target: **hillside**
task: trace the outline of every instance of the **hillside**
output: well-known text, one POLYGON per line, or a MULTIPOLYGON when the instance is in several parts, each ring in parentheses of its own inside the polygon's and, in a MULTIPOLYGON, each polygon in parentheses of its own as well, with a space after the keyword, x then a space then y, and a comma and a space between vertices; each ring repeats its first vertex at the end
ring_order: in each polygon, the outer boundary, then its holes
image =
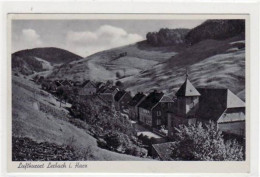
POLYGON ((177 53, 183 46, 169 47, 155 47, 151 46, 144 41, 138 43, 109 50, 99 52, 88 57, 84 59, 71 62, 64 65, 60 67, 55 68, 53 72, 50 76, 50 78, 63 78, 79 80, 87 79, 98 80, 116 80, 116 73, 119 72, 121 76, 130 76, 138 74, 145 69, 148 69, 157 64, 163 62, 167 60, 171 57, 177 54, 177 53), (127 55, 119 57, 123 52, 127 52, 127 55))
MULTIPOLYGON (((158 89, 168 94, 173 95, 183 81, 187 67, 190 77, 195 86, 227 87, 234 93, 239 95, 244 101, 245 97, 245 44, 244 21, 240 20, 209 20, 187 32, 184 41, 168 45, 151 45, 149 41, 144 41, 134 44, 104 51, 92 55, 84 59, 72 62, 55 69, 49 78, 64 78, 80 80, 88 79, 100 81, 101 80, 112 80, 115 82, 119 80, 124 84, 124 88, 135 93, 139 91, 148 92, 154 89, 158 89), (120 77, 116 77, 118 72, 120 77), (127 55, 120 55, 125 53, 127 55)), ((164 33, 167 34, 168 30, 164 30, 164 33)), ((158 35, 158 32, 153 35, 158 35)))
MULTIPOLYGON (((102 149, 97 146, 96 139, 90 135, 83 129, 76 126, 70 122, 70 117, 68 117, 68 112, 65 108, 71 106, 68 104, 59 106, 59 102, 53 96, 39 88, 39 86, 28 80, 21 77, 13 76, 12 89, 12 132, 13 140, 13 144, 15 148, 22 152, 24 150, 28 151, 25 146, 29 146, 36 151, 29 153, 44 153, 42 149, 48 150, 45 152, 51 152, 48 156, 44 156, 45 158, 50 156, 52 160, 72 158, 72 160, 104 160, 108 161, 113 160, 119 160, 117 161, 126 160, 130 161, 133 160, 148 160, 117 153, 102 149), (55 149, 59 150, 61 154, 56 154, 57 158, 53 157, 55 149), (75 159, 74 154, 77 154, 81 159, 75 159), (73 152, 71 149, 66 149, 68 146, 73 148, 73 152), (67 156, 67 157, 60 156, 63 154, 67 156)), ((23 157, 35 159, 31 156, 34 154, 19 154, 15 153, 17 160, 24 160, 23 157)), ((78 124, 83 125, 80 121, 78 124)))
POLYGON ((147 92, 156 89, 164 91, 166 93, 173 95, 184 81, 185 77, 186 68, 188 69, 190 81, 197 87, 222 87, 228 88, 242 99, 245 100, 245 48, 239 48, 235 46, 238 44, 243 44, 244 40, 234 39, 223 41, 215 41, 217 40, 204 41, 186 49, 183 54, 177 55, 165 63, 154 66, 152 69, 144 71, 140 74, 120 80, 124 83, 125 87, 132 91, 136 92, 141 90, 147 92), (212 46, 214 46, 214 51, 212 47, 212 46), (204 52, 197 52, 202 51, 204 52))
POLYGON ((72 61, 81 59, 82 57, 65 50, 57 48, 50 47, 48 48, 37 48, 19 51, 12 54, 12 69, 16 72, 18 72, 25 75, 29 75, 34 73, 36 72, 40 72, 50 70, 56 65, 60 65, 72 61))

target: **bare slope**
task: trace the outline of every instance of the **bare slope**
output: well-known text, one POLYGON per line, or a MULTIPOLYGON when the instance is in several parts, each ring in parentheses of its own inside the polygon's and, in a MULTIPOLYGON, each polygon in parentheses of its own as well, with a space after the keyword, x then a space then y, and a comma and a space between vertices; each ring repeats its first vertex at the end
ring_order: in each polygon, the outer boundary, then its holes
POLYGON ((177 54, 177 50, 182 47, 153 47, 149 45, 144 41, 139 43, 121 47, 96 53, 84 59, 72 62, 56 68, 52 74, 51 74, 50 78, 66 78, 80 80, 86 79, 99 80, 106 80, 110 79, 115 80, 116 78, 116 73, 119 72, 123 76, 130 76, 138 74, 143 70, 148 69, 157 64, 163 62, 167 60, 171 57, 177 54), (123 52, 127 52, 126 56, 119 57, 123 52))
POLYGON ((101 149, 97 146, 96 139, 89 135, 84 130, 77 127, 68 122, 66 115, 66 111, 63 107, 59 108, 59 107, 52 96, 45 92, 40 90, 36 85, 29 81, 19 77, 13 76, 12 89, 12 135, 16 137, 27 137, 37 142, 45 142, 54 143, 58 145, 68 145, 72 146, 79 152, 89 152, 88 160, 142 160, 142 159, 131 156, 116 153, 101 149))

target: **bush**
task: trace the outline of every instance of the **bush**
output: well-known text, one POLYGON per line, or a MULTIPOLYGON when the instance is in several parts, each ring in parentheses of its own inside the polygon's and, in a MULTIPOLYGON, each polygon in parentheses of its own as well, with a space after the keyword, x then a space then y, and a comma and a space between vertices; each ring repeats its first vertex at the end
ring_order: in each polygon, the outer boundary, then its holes
POLYGON ((109 133, 104 137, 104 141, 105 140, 108 147, 114 150, 116 150, 121 145, 120 138, 118 133, 109 133))
POLYGON ((176 139, 175 143, 172 147, 172 155, 171 155, 174 160, 196 160, 219 161, 224 161, 228 160, 239 161, 244 160, 243 150, 243 146, 239 145, 236 140, 232 140, 224 141, 222 133, 218 131, 216 125, 212 122, 210 122, 204 126, 200 123, 193 125, 187 125, 189 126, 182 125, 176 128, 176 133, 175 135, 176 139))

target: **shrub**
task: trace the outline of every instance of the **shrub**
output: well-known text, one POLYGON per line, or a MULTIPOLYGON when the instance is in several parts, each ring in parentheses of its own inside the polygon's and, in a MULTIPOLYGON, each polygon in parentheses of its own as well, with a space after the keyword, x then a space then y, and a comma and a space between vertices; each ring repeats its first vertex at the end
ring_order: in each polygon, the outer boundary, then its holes
POLYGON ((239 145, 236 140, 232 140, 224 141, 223 136, 221 132, 217 130, 216 125, 212 122, 210 122, 204 126, 201 123, 189 125, 188 126, 182 125, 176 128, 176 139, 175 143, 172 147, 172 155, 171 155, 174 160, 200 160, 215 161, 236 160, 236 161, 244 159, 243 150, 243 146, 239 145))

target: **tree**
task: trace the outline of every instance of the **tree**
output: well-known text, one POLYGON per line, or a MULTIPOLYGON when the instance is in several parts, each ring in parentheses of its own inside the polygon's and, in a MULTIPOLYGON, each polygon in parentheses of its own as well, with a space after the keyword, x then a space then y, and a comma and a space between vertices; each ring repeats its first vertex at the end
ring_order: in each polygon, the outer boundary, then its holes
POLYGON ((107 80, 106 85, 107 86, 112 86, 113 84, 113 80, 107 80))
POLYGON ((120 73, 121 72, 116 72, 116 76, 117 78, 121 78, 122 77, 120 73))
POLYGON ((106 137, 105 135, 104 139, 106 142, 108 146, 109 147, 115 150, 116 149, 121 145, 120 138, 119 134, 117 133, 111 133, 113 132, 106 134, 106 137))
POLYGON ((123 84, 121 81, 117 81, 115 84, 117 87, 122 88, 123 88, 124 85, 123 84))
POLYGON ((171 157, 175 160, 197 160, 218 161, 233 160, 238 161, 244 159, 243 151, 243 147, 235 140, 231 140, 225 141, 221 132, 217 130, 216 125, 212 122, 202 125, 202 123, 187 125, 189 126, 182 125, 176 128, 176 134, 175 132, 176 140, 172 148, 172 153, 171 157))

